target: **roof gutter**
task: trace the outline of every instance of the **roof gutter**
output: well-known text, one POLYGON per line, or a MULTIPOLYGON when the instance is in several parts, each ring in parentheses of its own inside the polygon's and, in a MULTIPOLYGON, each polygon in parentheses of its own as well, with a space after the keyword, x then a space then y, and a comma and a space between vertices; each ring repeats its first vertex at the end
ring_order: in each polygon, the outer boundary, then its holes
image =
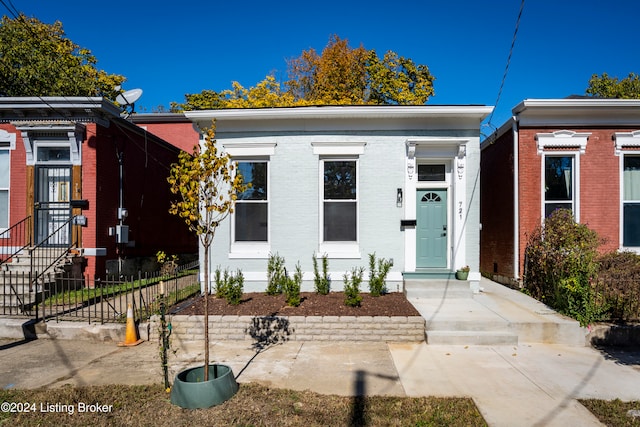
POLYGON ((514 185, 513 192, 514 204, 513 202, 514 210, 513 214, 514 216, 514 226, 513 231, 514 239, 513 256, 514 264, 513 276, 516 280, 520 281, 520 261, 519 257, 520 251, 519 224, 519 118, 516 113, 512 118, 513 148, 513 155, 514 185))

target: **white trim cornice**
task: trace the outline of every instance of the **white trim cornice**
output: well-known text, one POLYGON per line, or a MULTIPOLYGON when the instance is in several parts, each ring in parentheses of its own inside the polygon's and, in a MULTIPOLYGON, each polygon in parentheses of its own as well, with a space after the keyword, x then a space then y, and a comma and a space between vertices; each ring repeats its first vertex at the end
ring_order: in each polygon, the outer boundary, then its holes
POLYGON ((640 129, 632 132, 617 132, 614 134, 615 142, 615 155, 619 156, 624 148, 627 148, 631 147, 636 148, 640 148, 640 129))
POLYGON ((568 127, 575 126, 640 126, 640 99, 611 99, 589 98, 574 99, 569 98, 565 99, 525 99, 512 109, 512 113, 516 116, 520 126, 527 126, 531 127, 540 126, 568 127))
POLYGON ((537 152, 539 155, 543 153, 545 149, 570 148, 579 150, 581 154, 585 154, 588 138, 592 133, 579 133, 568 130, 561 130, 551 133, 536 133, 537 147, 537 152))
POLYGON ((6 130, 0 129, 0 146, 4 146, 8 145, 8 146, 10 150, 14 150, 15 149, 16 141, 16 134, 14 133, 7 132, 6 130))
POLYGON ((225 141, 223 144, 224 150, 233 157, 248 156, 270 156, 274 155, 277 144, 273 142, 264 143, 254 142, 237 142, 225 141))
POLYGON ((352 155, 352 156, 364 154, 364 150, 367 142, 312 142, 313 152, 314 155, 352 155))

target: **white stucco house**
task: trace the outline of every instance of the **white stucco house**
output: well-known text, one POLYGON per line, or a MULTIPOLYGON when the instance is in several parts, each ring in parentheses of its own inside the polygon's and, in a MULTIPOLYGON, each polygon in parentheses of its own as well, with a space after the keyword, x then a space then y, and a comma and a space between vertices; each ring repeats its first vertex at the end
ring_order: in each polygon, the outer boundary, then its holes
MULTIPOLYGON (((265 291, 268 254, 276 253, 285 258, 287 269, 291 272, 298 260, 304 271, 303 291, 313 291, 312 255, 328 255, 332 290, 342 290, 343 274, 358 266, 367 268, 369 252, 393 261, 393 267, 387 279, 389 291, 402 290, 404 278, 451 279, 458 267, 470 266, 470 286, 479 282, 479 207, 480 123, 493 109, 487 106, 328 106, 190 111, 184 114, 200 129, 209 128, 215 119, 217 143, 229 154, 252 187, 239 197, 234 214, 220 225, 210 252, 210 266, 242 270, 245 280, 245 292, 265 291)), ((363 291, 367 291, 365 270, 363 291)))

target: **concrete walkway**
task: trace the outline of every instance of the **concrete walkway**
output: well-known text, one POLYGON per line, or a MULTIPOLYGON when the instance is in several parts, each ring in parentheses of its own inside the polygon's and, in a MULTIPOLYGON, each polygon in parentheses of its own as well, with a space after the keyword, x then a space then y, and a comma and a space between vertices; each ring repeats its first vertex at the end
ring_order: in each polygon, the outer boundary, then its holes
MULTIPOLYGON (((581 398, 615 399, 640 401, 640 358, 637 352, 606 353, 584 346, 527 342, 520 341, 515 345, 447 345, 333 342, 289 342, 256 352, 248 342, 212 342, 211 361, 230 365, 239 382, 257 382, 274 387, 342 395, 452 396, 471 397, 490 426, 595 426, 601 424, 575 400, 581 398)), ((96 342, 68 339, 39 339, 34 341, 0 340, 0 388, 14 388, 57 387, 65 384, 82 385, 115 384, 150 384, 163 382, 157 343, 148 342, 129 348, 117 347, 115 342, 96 342)), ((204 349, 197 345, 184 345, 170 359, 170 380, 180 369, 201 364, 204 349)), ((513 313, 499 313, 500 303, 496 299, 491 310, 499 316, 516 320, 513 313)), ((512 300, 517 300, 522 294, 504 288, 505 293, 514 292, 512 300)), ((491 298, 492 292, 486 292, 481 298, 491 298)), ((469 298, 470 307, 475 307, 474 298, 469 298)), ((488 300, 483 307, 492 306, 488 300)))

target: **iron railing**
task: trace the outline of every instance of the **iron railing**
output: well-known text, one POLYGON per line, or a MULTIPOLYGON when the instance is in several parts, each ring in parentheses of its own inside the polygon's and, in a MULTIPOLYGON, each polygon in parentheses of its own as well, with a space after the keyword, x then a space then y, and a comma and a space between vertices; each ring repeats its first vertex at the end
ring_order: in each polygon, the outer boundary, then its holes
POLYGON ((31 245, 30 233, 32 228, 31 216, 28 216, 12 226, 0 234, 0 245, 0 265, 5 263, 11 261, 14 256, 22 251, 26 247, 31 245))
MULTIPOLYGON (((160 293, 163 286, 167 304, 171 305, 188 298, 201 291, 198 280, 198 263, 194 262, 177 268, 169 274, 159 272, 149 273, 139 272, 137 276, 123 277, 113 277, 102 279, 85 277, 75 278, 63 273, 46 273, 35 291, 27 286, 23 286, 20 293, 13 296, 4 295, 0 301, 1 307, 0 314, 33 318, 37 320, 43 319, 51 321, 69 320, 100 324, 126 321, 127 308, 131 304, 136 320, 146 319, 159 312, 160 293)), ((20 274, 5 272, 0 274, 0 286, 4 283, 17 283, 22 280, 29 284, 30 273, 20 274)))
POLYGON ((30 270, 32 277, 32 285, 36 285, 39 283, 44 283, 43 278, 50 273, 52 268, 56 266, 73 248, 77 247, 77 242, 70 238, 72 225, 76 217, 73 216, 63 223, 56 229, 29 250, 31 262, 30 270))

